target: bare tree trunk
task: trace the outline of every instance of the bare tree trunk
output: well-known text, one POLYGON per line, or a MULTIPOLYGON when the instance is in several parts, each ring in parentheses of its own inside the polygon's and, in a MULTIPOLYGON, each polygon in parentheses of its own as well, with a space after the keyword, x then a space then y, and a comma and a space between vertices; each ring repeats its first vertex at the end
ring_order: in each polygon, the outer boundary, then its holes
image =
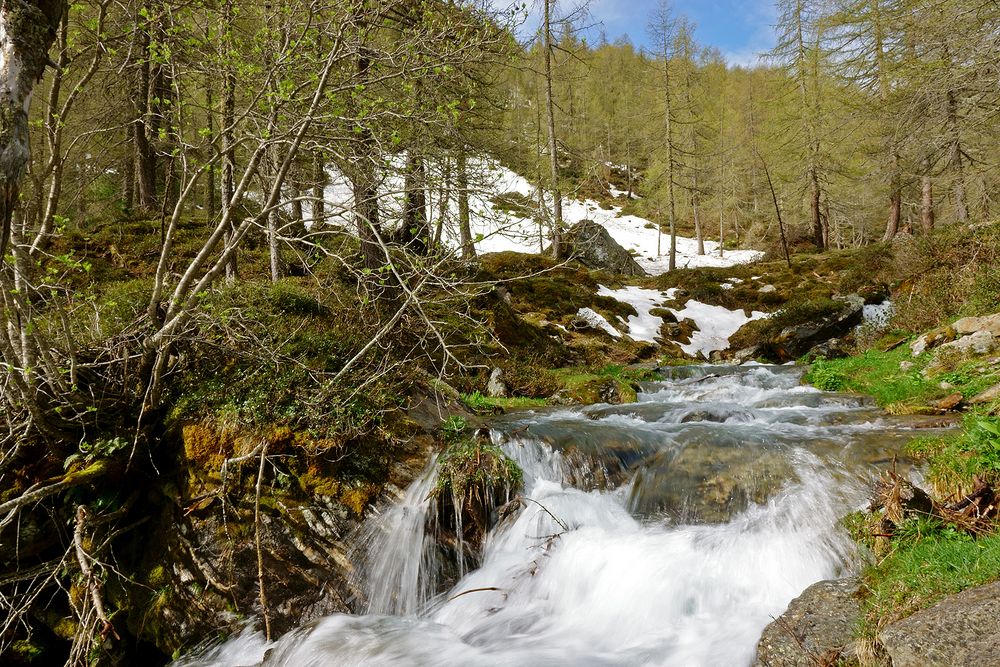
POLYGON ((465 148, 461 147, 458 151, 456 162, 456 181, 459 215, 459 229, 462 258, 466 260, 472 260, 477 256, 471 231, 469 196, 469 186, 465 148))
POLYGON ((933 197, 933 185, 931 175, 931 160, 926 156, 922 161, 921 168, 921 200, 920 219, 922 231, 927 234, 934 230, 935 220, 933 197))
MULTIPOLYGON (((949 161, 953 172, 955 181, 953 192, 956 220, 960 223, 966 223, 968 219, 968 208, 966 200, 963 160, 963 154, 958 127, 958 106, 956 94, 953 90, 949 90, 947 94, 948 122, 951 139, 949 153, 949 161)), ((949 53, 946 49, 946 59, 949 53)))
POLYGON ((699 202, 697 188, 697 176, 695 176, 695 191, 692 196, 692 202, 693 214, 697 244, 697 254, 701 256, 705 255, 705 249, 703 232, 700 217, 699 202))
MULTIPOLYGON (((205 87, 207 118, 207 130, 214 146, 215 140, 215 129, 214 88, 213 83, 214 73, 207 73, 205 77, 205 87)), ((209 223, 215 218, 217 211, 217 190, 216 173, 214 168, 210 168, 207 173, 206 194, 206 216, 209 223)))
POLYGON ((316 151, 313 156, 312 171, 312 225, 321 225, 325 223, 326 214, 325 203, 325 187, 327 183, 326 165, 320 152, 316 151))
POLYGON ((883 241, 891 241, 899 232, 899 228, 901 219, 902 201, 902 196, 899 172, 899 155, 894 153, 890 190, 890 210, 886 230, 883 236, 883 241))
POLYGON ((663 45, 664 67, 665 132, 665 136, 667 152, 668 217, 670 237, 670 246, 668 266, 668 271, 676 270, 676 250, 677 244, 676 221, 675 182, 675 166, 673 132, 673 112, 671 91, 670 52, 667 34, 665 32, 663 45))
POLYGON ((451 191, 451 162, 449 157, 445 156, 442 161, 442 175, 439 189, 438 212, 435 228, 433 242, 433 247, 440 252, 443 239, 443 232, 449 210, 451 191))
MULTIPOLYGON (((150 140, 150 114, 149 99, 151 79, 150 49, 151 45, 151 19, 136 17, 136 50, 138 61, 138 68, 132 93, 134 117, 132 128, 134 155, 134 167, 137 208, 146 214, 157 210, 156 174, 156 160, 150 140)), ((150 3, 143 3, 142 8, 147 17, 150 15, 150 3)))
MULTIPOLYGON (((223 78, 223 92, 221 122, 222 161, 220 198, 223 218, 229 221, 226 227, 223 243, 224 251, 236 245, 236 216, 232 208, 239 203, 234 201, 235 189, 235 142, 234 138, 236 74, 232 66, 227 64, 224 69, 223 78)), ((226 0, 223 9, 223 24, 225 53, 228 57, 232 50, 233 10, 234 0, 226 0)), ((231 252, 225 266, 226 282, 232 284, 238 279, 238 254, 235 250, 231 252)))
POLYGON ((416 253, 425 255, 429 252, 431 245, 429 224, 427 219, 426 180, 426 171, 423 159, 416 150, 412 149, 408 152, 404 188, 404 198, 403 227, 401 237, 402 242, 411 248, 416 253))
POLYGON ((559 181, 558 151, 555 124, 553 89, 552 58, 553 43, 551 25, 551 18, 552 0, 544 0, 544 48, 546 109, 548 129, 548 143, 551 181, 550 186, 553 197, 552 245, 551 247, 553 258, 561 259, 563 253, 562 240, 563 215, 562 208, 562 197, 559 181))
POLYGON ((53 42, 66 7, 66 0, 43 2, 4 2, 0 7, 0 103, 0 226, 0 257, 5 256, 10 238, 13 214, 18 202, 21 182, 26 172, 30 159, 28 112, 32 92, 36 82, 40 80, 48 63, 48 51, 53 42))

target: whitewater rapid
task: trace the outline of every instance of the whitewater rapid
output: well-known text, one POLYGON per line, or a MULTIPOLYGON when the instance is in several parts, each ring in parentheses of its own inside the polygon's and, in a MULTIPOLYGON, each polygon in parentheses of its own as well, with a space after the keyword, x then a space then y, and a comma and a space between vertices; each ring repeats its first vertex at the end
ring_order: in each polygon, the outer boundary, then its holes
POLYGON ((520 414, 497 424, 493 439, 524 469, 524 500, 488 534, 478 568, 458 575, 436 544, 431 490, 436 480, 434 465, 410 487, 404 499, 371 519, 359 544, 355 580, 364 593, 356 615, 335 615, 315 621, 271 643, 252 630, 176 665, 226 667, 257 665, 294 667, 459 665, 734 666, 751 664, 761 630, 810 584, 850 572, 857 558, 837 520, 862 505, 876 464, 889 459, 912 434, 908 425, 888 419, 863 398, 821 392, 801 385, 801 370, 784 367, 690 367, 661 382, 644 384, 638 404, 520 414))

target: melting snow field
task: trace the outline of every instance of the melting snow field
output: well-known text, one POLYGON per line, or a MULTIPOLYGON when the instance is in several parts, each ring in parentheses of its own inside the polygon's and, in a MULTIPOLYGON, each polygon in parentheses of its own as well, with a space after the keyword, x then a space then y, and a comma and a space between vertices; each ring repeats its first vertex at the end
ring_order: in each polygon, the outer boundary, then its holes
MULTIPOLYGON (((537 190, 527 179, 489 159, 470 160, 470 196, 471 230, 479 253, 510 251, 529 253, 540 253, 548 243, 535 220, 497 207, 493 198, 503 195, 519 195, 523 202, 537 201, 537 190)), ((634 254, 638 263, 650 275, 660 275, 668 270, 670 236, 664 235, 659 239, 655 225, 645 218, 621 214, 621 207, 603 208, 595 201, 566 198, 563 202, 564 219, 569 226, 587 218, 604 226, 617 243, 634 254), (658 239, 662 255, 657 255, 658 239)), ((677 268, 725 267, 752 262, 761 258, 763 253, 753 250, 727 250, 720 258, 718 243, 705 240, 705 255, 697 255, 697 240, 677 237, 677 268)), ((325 193, 332 223, 347 226, 352 224, 353 197, 349 181, 339 172, 331 171, 325 193)), ((398 218, 402 209, 404 186, 402 175, 405 158, 396 156, 379 189, 387 219, 398 218)), ((456 248, 459 244, 458 231, 446 225, 445 242, 456 248)), ((428 211, 435 217, 440 203, 433 195, 428 202, 428 211)), ((458 219, 457 201, 450 201, 448 208, 452 220, 458 219)), ((625 197, 627 193, 612 191, 613 196, 625 197)))
POLYGON ((753 311, 749 318, 742 309, 733 311, 721 306, 715 306, 690 300, 682 310, 672 310, 679 320, 692 319, 700 329, 693 333, 689 344, 681 344, 682 351, 691 356, 696 356, 700 353, 707 357, 712 351, 723 350, 729 348, 729 338, 750 321, 768 317, 767 312, 753 311))
MULTIPOLYGON (((755 310, 748 316, 744 310, 731 310, 724 307, 707 304, 689 299, 683 309, 668 308, 680 320, 691 319, 699 329, 692 334, 690 343, 680 345, 685 354, 696 358, 700 354, 707 358, 712 352, 728 349, 730 337, 748 322, 768 317, 767 313, 755 310)), ((628 317, 628 335, 635 340, 657 343, 664 318, 651 314, 652 309, 662 308, 664 302, 672 300, 676 296, 677 289, 662 291, 629 286, 616 291, 600 285, 598 295, 612 298, 633 306, 639 314, 628 317)))

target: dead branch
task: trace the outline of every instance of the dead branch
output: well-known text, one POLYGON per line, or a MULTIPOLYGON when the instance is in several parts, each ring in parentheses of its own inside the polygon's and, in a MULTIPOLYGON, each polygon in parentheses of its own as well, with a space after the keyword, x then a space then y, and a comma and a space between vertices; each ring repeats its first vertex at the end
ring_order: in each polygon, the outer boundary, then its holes
POLYGON ((91 557, 86 551, 83 544, 83 534, 89 515, 85 505, 78 505, 76 513, 76 524, 74 532, 74 543, 76 559, 80 568, 84 583, 90 594, 94 609, 102 625, 101 635, 105 637, 109 634, 119 641, 120 639, 105 611, 100 589, 100 584, 91 567, 91 557))

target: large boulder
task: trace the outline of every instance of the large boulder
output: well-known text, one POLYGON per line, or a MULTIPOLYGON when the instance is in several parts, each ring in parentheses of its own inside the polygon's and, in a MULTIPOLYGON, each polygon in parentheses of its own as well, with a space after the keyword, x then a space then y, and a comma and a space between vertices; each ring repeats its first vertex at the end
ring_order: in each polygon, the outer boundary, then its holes
POLYGON ((565 238, 567 246, 566 255, 593 269, 598 269, 625 276, 646 276, 645 272, 629 252, 616 242, 602 225, 589 220, 583 220, 569 229, 565 238))
POLYGON ((969 317, 961 319, 955 322, 953 327, 958 334, 965 335, 973 334, 980 331, 987 331, 994 336, 1000 337, 1000 313, 982 317, 969 317))
POLYGON ((891 659, 893 667, 958 667, 970 665, 1000 666, 1000 635, 997 631, 1000 614, 1000 581, 946 597, 936 604, 888 626, 881 632, 879 638, 891 659))
POLYGON ((844 304, 839 310, 820 316, 814 319, 787 327, 765 345, 777 361, 788 361, 798 359, 832 339, 841 338, 852 332, 863 319, 864 300, 855 294, 836 299, 844 304))
POLYGON ((861 614, 858 592, 859 582, 856 577, 837 580, 822 581, 811 586, 789 604, 788 609, 765 629, 758 643, 755 664, 760 667, 814 667, 820 664, 838 664, 837 659, 850 659, 854 652, 854 628, 861 614))

